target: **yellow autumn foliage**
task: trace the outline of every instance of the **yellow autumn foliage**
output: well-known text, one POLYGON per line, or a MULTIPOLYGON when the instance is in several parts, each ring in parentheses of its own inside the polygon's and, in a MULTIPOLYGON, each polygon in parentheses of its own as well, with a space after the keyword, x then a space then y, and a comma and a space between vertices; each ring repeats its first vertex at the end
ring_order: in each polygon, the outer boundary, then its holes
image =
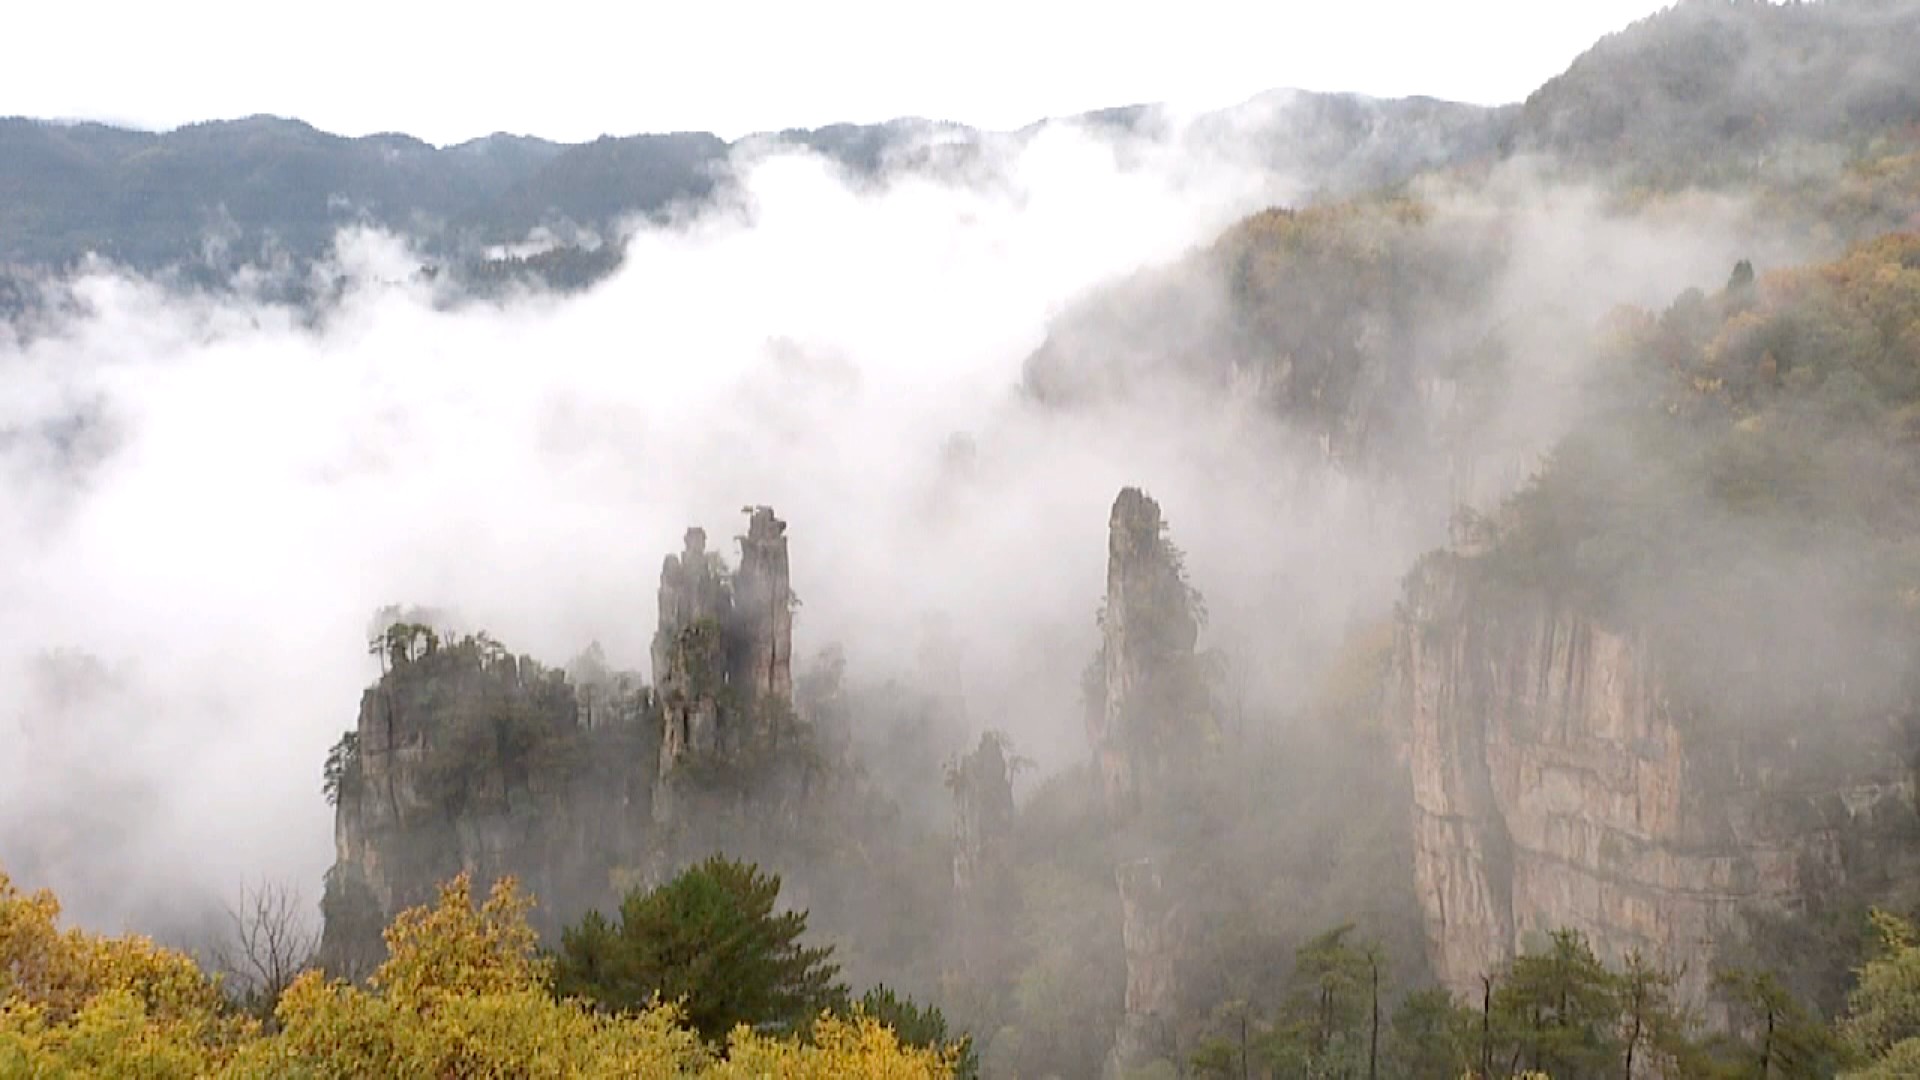
POLYGON ((938 1078, 952 1076, 952 1056, 900 1045, 891 1030, 871 1018, 822 1016, 809 1043, 736 1030, 723 1057, 705 1047, 669 1004, 635 1016, 603 1016, 548 994, 546 966, 526 917, 531 903, 506 880, 477 908, 465 876, 445 885, 436 904, 403 912, 386 932, 389 956, 363 989, 307 971, 281 996, 272 1033, 226 1006, 219 987, 186 956, 138 937, 106 937, 58 928, 59 904, 49 892, 22 893, 0 872, 0 1077, 92 1075, 150 1078, 391 1078, 812 1077, 938 1078))

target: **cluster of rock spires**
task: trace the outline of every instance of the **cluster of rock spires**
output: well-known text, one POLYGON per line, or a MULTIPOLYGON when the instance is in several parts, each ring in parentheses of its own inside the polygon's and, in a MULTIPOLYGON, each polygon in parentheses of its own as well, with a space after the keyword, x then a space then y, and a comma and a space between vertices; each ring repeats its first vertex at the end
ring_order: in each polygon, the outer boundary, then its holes
POLYGON ((688 529, 682 554, 665 558, 659 591, 659 626, 651 649, 661 711, 661 736, 654 810, 657 821, 672 821, 688 764, 740 763, 778 736, 780 725, 793 715, 792 649, 793 607, 785 523, 763 506, 751 508, 738 571, 729 577, 718 555, 707 551, 704 529, 688 529))
MULTIPOLYGON (((367 692, 339 763, 336 826, 337 862, 328 879, 325 953, 337 968, 363 970, 378 954, 378 929, 399 910, 429 898, 436 883, 464 870, 482 879, 513 873, 541 897, 549 923, 611 900, 609 874, 617 868, 657 879, 693 851, 675 839, 738 808, 729 828, 789 796, 779 740, 795 725, 792 659, 793 600, 785 524, 767 507, 751 508, 738 569, 732 573, 696 527, 662 564, 652 690, 634 676, 610 673, 593 652, 566 675, 509 653, 484 637, 447 642, 423 625, 389 629, 389 668, 367 692)), ((1113 876, 1125 923, 1126 1011, 1108 1065, 1115 1072, 1169 1057, 1183 912, 1150 839, 1169 786, 1205 744, 1206 694, 1194 653, 1201 615, 1155 501, 1130 487, 1113 504, 1100 654, 1089 674, 1087 724, 1110 826, 1128 841, 1113 876)), ((977 989, 1003 986, 1015 967, 1014 764, 1003 736, 990 732, 947 770, 953 801, 953 930, 947 979, 977 989)))
MULTIPOLYGON (((1423 560, 1407 578, 1384 705, 1411 780, 1412 882, 1424 919, 1430 967, 1447 990, 1470 1001, 1530 943, 1557 929, 1577 929, 1609 963, 1634 952, 1678 974, 1681 1000, 1712 1010, 1711 983, 1719 966, 1753 956, 1760 922, 1837 913, 1835 893, 1875 896, 1920 873, 1914 775, 1900 724, 1861 724, 1887 737, 1826 773, 1719 738, 1681 703, 1645 638, 1611 627, 1555 597, 1491 584, 1482 564, 1498 545, 1476 533, 1423 560)), ((1201 760, 1212 735, 1206 679, 1194 651, 1202 614, 1155 501, 1128 488, 1113 506, 1101 652, 1087 678, 1087 730, 1104 803, 1125 856, 1116 870, 1127 970, 1125 1009, 1106 1067, 1115 1076, 1176 1055, 1172 1024, 1188 932, 1183 897, 1195 894, 1152 840, 1165 799, 1201 760)))
MULTIPOLYGON (((1397 623, 1387 708, 1411 782, 1412 871, 1434 975, 1455 994, 1473 996, 1538 932, 1576 928, 1610 961, 1634 950, 1682 973, 1682 997, 1705 1004, 1714 967, 1757 914, 1817 912, 1824 890, 1911 879, 1916 868, 1913 771, 1894 746, 1833 784, 1761 774, 1689 723, 1646 644, 1545 596, 1488 584, 1481 565, 1498 546, 1476 534, 1424 559, 1409 576, 1397 623)), ((738 570, 730 573, 697 527, 662 565, 652 690, 593 661, 563 675, 479 637, 447 642, 425 626, 395 625, 375 644, 388 665, 328 768, 337 799, 337 864, 327 877, 325 954, 337 968, 362 970, 377 956, 379 927, 455 873, 516 874, 544 899, 549 920, 609 902, 616 867, 657 879, 706 843, 734 843, 751 822, 805 794, 786 739, 796 732, 792 640, 794 606, 785 524, 767 507, 751 508, 738 570)), ((1113 1076, 1176 1057, 1174 1022, 1194 889, 1157 842, 1182 782, 1203 772, 1215 736, 1208 683, 1195 649, 1204 615, 1156 501, 1129 487, 1112 504, 1100 649, 1085 678, 1086 724, 1100 802, 1112 834, 1126 973, 1124 1009, 1105 1068, 1113 1076)), ((951 981, 978 990, 1004 989, 1016 962, 1014 765, 1003 737, 991 732, 947 769, 953 801, 951 981)))
POLYGON ((593 651, 568 675, 509 653, 483 635, 452 641, 426 626, 394 625, 374 645, 387 660, 384 676, 363 695, 357 723, 335 752, 336 862, 327 880, 325 957, 338 969, 358 970, 378 951, 378 929, 399 910, 429 899, 436 884, 464 870, 483 880, 514 874, 540 896, 549 922, 610 901, 614 869, 659 878, 706 840, 699 815, 778 800, 797 786, 779 754, 779 739, 793 729, 792 609, 786 526, 768 507, 751 508, 739 569, 731 574, 698 528, 687 531, 683 553, 665 559, 660 584, 660 620, 652 651, 658 686, 649 691, 637 676, 606 672, 593 651))

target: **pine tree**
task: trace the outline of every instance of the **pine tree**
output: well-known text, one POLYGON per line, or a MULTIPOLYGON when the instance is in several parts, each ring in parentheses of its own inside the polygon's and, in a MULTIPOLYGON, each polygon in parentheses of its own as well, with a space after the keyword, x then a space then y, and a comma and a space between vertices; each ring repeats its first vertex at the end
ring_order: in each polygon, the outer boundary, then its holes
POLYGON ((807 924, 806 912, 775 913, 781 879, 750 864, 714 856, 652 891, 632 890, 621 903, 617 926, 595 912, 563 932, 554 985, 560 995, 585 998, 604 1008, 619 1011, 641 1010, 654 1001, 682 1003, 687 1023, 712 1043, 724 1039, 736 1025, 784 1031, 802 1027, 822 1010, 843 1003, 847 992, 838 982, 830 947, 810 948, 799 943, 807 924))

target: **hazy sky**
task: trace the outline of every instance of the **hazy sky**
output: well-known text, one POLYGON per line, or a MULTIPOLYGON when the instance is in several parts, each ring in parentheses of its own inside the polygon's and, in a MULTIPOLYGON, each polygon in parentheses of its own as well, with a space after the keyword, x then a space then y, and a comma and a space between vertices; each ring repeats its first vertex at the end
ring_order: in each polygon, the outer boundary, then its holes
POLYGON ((1667 5, 1653 0, 1461 0, 1443 5, 1407 0, 1270 3, 1212 0, 1147 5, 1106 0, 983 0, 946 7, 895 0, 626 4, 558 0, 528 5, 350 0, 295 6, 223 0, 157 4, 124 0, 15 5, 0 60, 0 114, 103 119, 150 128, 264 112, 294 116, 345 134, 398 129, 442 144, 501 130, 572 140, 643 131, 706 129, 733 136, 756 130, 919 115, 1006 129, 1043 116, 1148 100, 1221 107, 1275 86, 1357 91, 1380 96, 1419 94, 1485 103, 1518 101, 1602 35, 1667 5))

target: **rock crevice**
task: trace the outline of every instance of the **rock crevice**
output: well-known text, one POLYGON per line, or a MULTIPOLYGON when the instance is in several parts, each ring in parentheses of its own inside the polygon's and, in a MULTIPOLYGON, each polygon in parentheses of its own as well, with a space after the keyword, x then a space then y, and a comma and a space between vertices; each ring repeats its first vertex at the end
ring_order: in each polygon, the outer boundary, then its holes
POLYGON ((1392 704, 1412 779, 1415 874, 1433 969, 1450 991, 1470 996, 1531 940, 1562 927, 1583 932, 1601 956, 1615 960, 1634 950, 1681 973, 1681 993, 1697 1004, 1706 1000, 1714 966, 1744 935, 1755 913, 1798 914, 1817 902, 1821 883, 1882 872, 1847 853, 1849 825, 1817 810, 1829 796, 1862 804, 1862 820, 1912 817, 1912 783, 1896 753, 1860 760, 1838 786, 1832 776, 1789 783, 1743 774, 1737 740, 1706 730, 1692 711, 1676 704, 1644 639, 1595 620, 1555 598, 1493 583, 1480 554, 1442 553, 1427 556, 1409 577, 1396 633, 1392 704))

